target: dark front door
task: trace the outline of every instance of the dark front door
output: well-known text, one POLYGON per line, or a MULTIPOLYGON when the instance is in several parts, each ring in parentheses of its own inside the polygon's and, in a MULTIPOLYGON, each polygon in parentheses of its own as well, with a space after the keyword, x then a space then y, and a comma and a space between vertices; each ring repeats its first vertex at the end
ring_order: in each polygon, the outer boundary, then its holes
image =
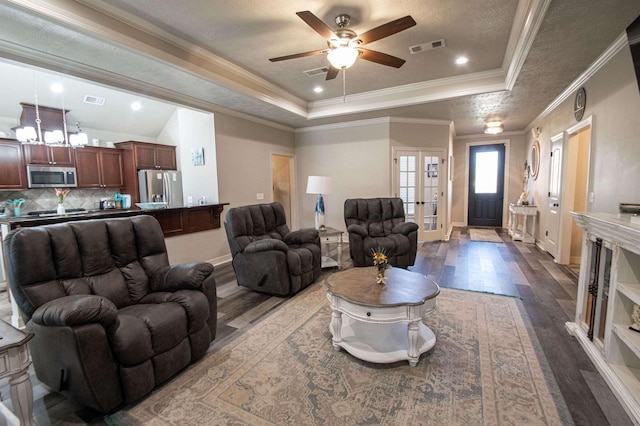
POLYGON ((468 220, 468 226, 502 226, 503 197, 504 185, 504 164, 505 148, 504 144, 470 146, 468 220))

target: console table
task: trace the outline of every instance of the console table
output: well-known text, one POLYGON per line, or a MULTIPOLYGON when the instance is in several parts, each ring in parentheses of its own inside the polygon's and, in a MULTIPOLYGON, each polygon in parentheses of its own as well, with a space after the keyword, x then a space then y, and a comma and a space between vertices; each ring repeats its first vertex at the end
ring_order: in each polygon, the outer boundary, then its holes
POLYGON ((519 241, 526 243, 535 243, 537 207, 533 205, 519 205, 511 203, 509 207, 509 234, 512 238, 512 240, 519 241), (528 222, 532 223, 530 233, 528 230, 528 222))

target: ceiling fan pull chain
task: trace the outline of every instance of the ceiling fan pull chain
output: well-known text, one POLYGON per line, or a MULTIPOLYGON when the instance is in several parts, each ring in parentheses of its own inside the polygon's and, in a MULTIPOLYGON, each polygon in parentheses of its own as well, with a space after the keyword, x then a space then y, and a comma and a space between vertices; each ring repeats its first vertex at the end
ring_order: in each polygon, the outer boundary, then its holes
POLYGON ((343 102, 346 102, 346 67, 343 67, 342 71, 343 79, 343 102))

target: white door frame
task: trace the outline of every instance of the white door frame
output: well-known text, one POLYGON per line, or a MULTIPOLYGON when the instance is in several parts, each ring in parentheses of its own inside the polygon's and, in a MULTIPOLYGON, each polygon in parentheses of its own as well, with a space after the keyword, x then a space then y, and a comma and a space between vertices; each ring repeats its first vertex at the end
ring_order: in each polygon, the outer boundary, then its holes
MULTIPOLYGON (((565 131, 566 136, 563 142, 562 176, 560 206, 560 223, 558 239, 558 246, 554 261, 561 264, 569 264, 570 260, 570 246, 564 243, 571 241, 572 218, 570 212, 573 206, 569 206, 564 202, 563 195, 566 189, 568 153, 568 144, 571 137, 588 127, 591 127, 591 135, 589 143, 589 155, 587 161, 587 180, 586 194, 590 194, 591 188, 590 174, 591 168, 591 154, 593 147, 593 125, 594 117, 591 115, 565 131), (566 252, 568 246, 569 252, 566 252)), ((590 210, 588 198, 587 196, 587 210, 590 210)))
MULTIPOLYGON (((440 162, 440 178, 438 181, 438 187, 439 213, 437 214, 438 222, 441 226, 438 230, 441 241, 447 234, 448 223, 446 222, 448 207, 445 201, 449 198, 447 186, 445 184, 448 180, 450 173, 449 167, 451 166, 446 159, 447 149, 442 147, 426 147, 392 146, 391 183, 391 193, 395 195, 396 190, 399 185, 397 181, 397 158, 398 152, 407 151, 415 152, 419 154, 422 152, 436 152, 441 155, 440 162)), ((423 223, 417 223, 420 227, 419 236, 422 232, 423 223)), ((421 174, 420 179, 423 179, 421 174)))
POLYGON ((504 229, 505 225, 505 220, 508 220, 509 190, 509 179, 508 179, 510 167, 509 163, 510 155, 510 139, 506 139, 502 140, 495 140, 485 141, 467 142, 465 148, 465 173, 464 196, 464 226, 468 226, 468 208, 469 186, 469 173, 470 151, 470 146, 487 145, 493 145, 504 144, 505 148, 503 187, 503 203, 502 226, 504 229))

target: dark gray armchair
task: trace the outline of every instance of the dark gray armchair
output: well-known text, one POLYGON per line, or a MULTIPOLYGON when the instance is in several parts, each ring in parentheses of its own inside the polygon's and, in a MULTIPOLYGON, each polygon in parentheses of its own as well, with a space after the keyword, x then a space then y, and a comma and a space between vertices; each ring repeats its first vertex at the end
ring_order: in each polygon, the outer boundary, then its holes
POLYGON ((355 267, 373 266, 372 249, 381 248, 385 249, 391 265, 404 268, 413 265, 416 258, 418 225, 412 222, 406 222, 402 199, 398 198, 375 198, 371 199, 346 199, 344 206, 344 216, 349 236, 349 242, 350 254, 355 267))
POLYGON ((313 283, 319 277, 321 270, 321 251, 319 235, 315 229, 306 229, 290 231, 286 223, 286 218, 282 204, 277 203, 261 204, 232 208, 227 213, 224 225, 233 259, 232 263, 235 271, 238 284, 259 292, 281 296, 293 295, 313 283))

